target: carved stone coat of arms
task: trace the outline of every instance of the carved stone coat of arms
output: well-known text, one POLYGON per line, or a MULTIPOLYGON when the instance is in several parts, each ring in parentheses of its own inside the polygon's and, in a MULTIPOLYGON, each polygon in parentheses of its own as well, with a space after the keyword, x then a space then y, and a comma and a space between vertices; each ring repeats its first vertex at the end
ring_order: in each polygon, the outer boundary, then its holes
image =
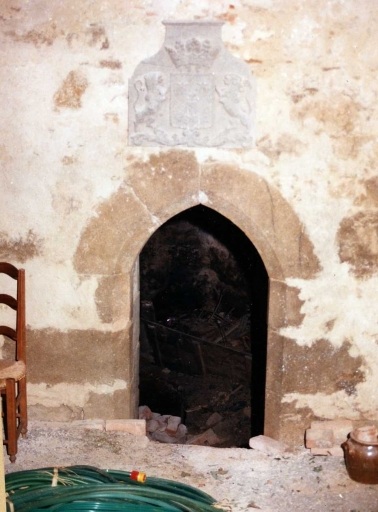
POLYGON ((191 22, 166 21, 166 37, 162 48, 157 54, 139 64, 129 82, 129 141, 130 145, 151 146, 174 146, 243 147, 252 145, 254 132, 255 92, 254 81, 247 64, 231 55, 223 46, 221 38, 222 22, 213 21, 191 22))

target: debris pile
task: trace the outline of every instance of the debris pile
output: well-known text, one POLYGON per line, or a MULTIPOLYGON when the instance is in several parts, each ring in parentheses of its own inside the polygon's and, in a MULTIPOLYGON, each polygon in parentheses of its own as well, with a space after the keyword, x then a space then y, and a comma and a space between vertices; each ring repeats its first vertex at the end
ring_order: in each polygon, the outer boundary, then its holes
POLYGON ((139 407, 139 419, 144 419, 146 422, 146 429, 148 437, 153 440, 165 443, 181 444, 185 444, 187 440, 187 427, 181 422, 181 418, 177 416, 167 415, 161 415, 160 413, 152 412, 148 406, 144 405, 139 407))
POLYGON ((146 429, 148 437, 153 440, 164 443, 181 444, 190 444, 210 446, 215 446, 220 445, 222 441, 211 427, 222 421, 222 417, 217 413, 212 414, 207 423, 205 431, 195 435, 188 435, 188 428, 181 422, 181 418, 177 416, 167 415, 162 415, 152 411, 149 407, 144 405, 139 407, 139 419, 144 419, 146 422, 146 429))

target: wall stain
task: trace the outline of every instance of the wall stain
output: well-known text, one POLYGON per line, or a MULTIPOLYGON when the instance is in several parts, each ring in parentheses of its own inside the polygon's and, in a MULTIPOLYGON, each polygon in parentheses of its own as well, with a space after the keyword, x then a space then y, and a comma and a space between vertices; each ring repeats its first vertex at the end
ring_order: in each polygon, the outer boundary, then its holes
POLYGON ((327 332, 333 331, 331 330, 333 329, 335 324, 336 324, 336 320, 335 318, 330 320, 325 323, 325 327, 327 330, 327 332))
POLYGON ((29 382, 34 383, 46 382, 51 386, 61 383, 74 384, 85 384, 110 383, 116 380, 127 378, 127 366, 128 348, 124 338, 128 335, 124 331, 114 332, 106 332, 93 329, 61 331, 53 328, 35 329, 28 331, 28 341, 33 349, 28 356, 29 382))
POLYGON ((318 90, 311 88, 303 91, 303 96, 294 95, 293 101, 298 104, 294 110, 294 114, 298 119, 303 120, 307 118, 315 118, 330 135, 337 136, 344 136, 354 131, 358 118, 359 111, 362 107, 350 97, 343 94, 335 95, 331 98, 314 98, 310 97, 318 90))
POLYGON ((304 89, 300 93, 294 94, 291 95, 291 97, 292 101, 296 104, 309 97, 315 95, 318 91, 318 89, 309 87, 304 89))
POLYGON ((265 136, 258 141, 256 145, 258 149, 272 160, 276 160, 283 154, 287 154, 299 156, 301 153, 302 148, 305 148, 305 145, 299 140, 294 137, 288 133, 284 133, 274 142, 269 136, 265 136))
POLYGON ((307 88, 296 94, 292 95, 292 100, 294 104, 292 111, 293 116, 303 123, 310 119, 314 119, 319 123, 319 127, 314 129, 315 134, 326 133, 332 140, 332 144, 334 153, 337 158, 345 160, 358 158, 365 145, 375 140, 370 133, 364 133, 363 116, 364 106, 347 94, 335 94, 332 98, 325 95, 321 96, 316 88, 307 88))
POLYGON ((65 155, 64 157, 63 155, 62 161, 61 159, 63 165, 66 166, 72 165, 73 164, 77 162, 77 158, 71 156, 65 155))
POLYGON ((250 58, 245 61, 249 64, 261 64, 264 62, 260 59, 258 59, 250 58))
POLYGON ((16 42, 20 42, 24 43, 31 44, 38 48, 44 46, 51 46, 54 42, 61 34, 57 29, 57 25, 54 23, 47 25, 43 25, 37 28, 30 30, 23 34, 18 34, 13 30, 5 32, 5 35, 12 38, 16 42))
POLYGON ((351 267, 351 269, 355 276, 361 278, 371 276, 378 272, 378 211, 371 211, 369 212, 360 212, 350 217, 342 219, 337 235, 337 239, 339 247, 339 255, 341 262, 347 262, 351 267))
POLYGON ((365 144, 367 144, 375 139, 369 135, 360 135, 350 134, 343 137, 341 136, 334 139, 334 151, 336 157, 344 160, 351 159, 357 159, 365 144))
POLYGON ((84 93, 88 86, 88 82, 84 74, 79 71, 72 70, 74 71, 70 71, 63 83, 54 96, 54 103, 57 108, 64 108, 79 109, 81 106, 81 99, 84 93))
POLYGON ((330 394, 343 389, 349 395, 354 394, 356 385, 365 380, 365 375, 361 369, 364 359, 360 356, 354 358, 349 355, 350 343, 346 342, 342 345, 340 349, 335 349, 331 343, 323 339, 316 342, 310 347, 304 347, 292 343, 288 344, 285 350, 284 364, 286 369, 285 374, 286 387, 285 388, 287 393, 296 392, 303 394, 310 394, 323 393, 330 394))
POLYGON ((105 112, 104 117, 106 121, 110 121, 114 123, 115 124, 119 124, 119 115, 116 113, 106 113, 105 112))
POLYGON ((42 239, 39 239, 35 233, 31 230, 29 230, 25 237, 11 238, 7 238, 6 233, 0 233, 0 259, 10 261, 16 260, 21 263, 25 263, 28 260, 40 255, 42 252, 42 239))
POLYGON ((227 11, 217 16, 217 19, 233 24, 238 17, 238 15, 235 11, 235 7, 233 4, 229 4, 228 9, 227 11))
POLYGON ((93 24, 87 29, 86 33, 88 40, 88 44, 93 47, 96 46, 101 50, 108 49, 110 45, 105 29, 101 25, 93 24))
POLYGON ((355 201, 356 205, 362 206, 370 208, 378 208, 378 176, 375 176, 363 182, 363 184, 365 189, 365 193, 361 194, 355 201))
POLYGON ((100 62, 100 66, 104 68, 115 69, 121 69, 122 67, 122 65, 120 61, 118 60, 101 60, 100 62))

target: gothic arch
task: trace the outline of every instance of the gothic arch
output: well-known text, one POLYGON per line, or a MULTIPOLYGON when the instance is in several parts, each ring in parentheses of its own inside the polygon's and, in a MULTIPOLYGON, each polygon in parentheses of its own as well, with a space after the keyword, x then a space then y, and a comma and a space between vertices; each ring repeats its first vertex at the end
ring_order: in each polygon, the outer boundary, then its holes
POLYGON ((136 414, 138 378, 139 298, 138 258, 141 250, 153 232, 161 225, 176 214, 198 204, 204 204, 227 218, 243 231, 259 252, 269 276, 268 335, 267 370, 265 408, 265 434, 275 438, 281 438, 280 406, 284 394, 282 369, 284 345, 284 339, 280 333, 281 328, 297 323, 300 318, 300 302, 297 298, 297 290, 290 287, 287 283, 288 278, 310 279, 319 269, 319 264, 303 226, 293 209, 277 190, 259 175, 235 166, 212 162, 200 165, 192 152, 174 150, 151 156, 149 160, 135 162, 129 167, 127 179, 121 188, 97 208, 97 215, 90 219, 82 234, 75 256, 75 266, 79 274, 92 274, 97 276, 99 283, 96 298, 99 314, 107 329, 120 330, 128 347, 129 358, 125 370, 125 379, 128 383, 124 399, 126 406, 119 405, 114 414, 119 417, 132 417, 136 414))

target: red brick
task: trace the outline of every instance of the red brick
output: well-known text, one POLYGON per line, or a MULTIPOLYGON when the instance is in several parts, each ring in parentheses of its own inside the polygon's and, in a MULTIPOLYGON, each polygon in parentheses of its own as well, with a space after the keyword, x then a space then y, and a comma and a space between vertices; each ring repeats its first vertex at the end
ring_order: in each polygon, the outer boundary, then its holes
POLYGON ((168 418, 166 432, 170 435, 175 435, 179 426, 181 422, 181 418, 177 416, 171 416, 168 418))
POLYGON ((124 432, 139 436, 146 436, 146 421, 137 419, 113 419, 111 420, 106 420, 105 427, 106 431, 113 431, 124 432))
POLYGON ((288 448, 285 444, 281 442, 264 435, 261 435, 253 437, 249 440, 249 445, 251 448, 270 455, 278 455, 286 452, 288 448))
POLYGON ((153 414, 151 410, 148 406, 144 405, 139 407, 139 419, 149 420, 152 419, 153 414))
POLYGON ((306 448, 330 448, 335 444, 334 435, 332 430, 321 429, 317 429, 312 427, 312 428, 306 430, 305 442, 306 448))
POLYGON ((221 439, 220 439, 211 428, 198 435, 192 437, 188 442, 193 445, 210 446, 215 446, 221 443, 221 439))
POLYGON ((311 424, 311 429, 322 430, 332 430, 334 435, 335 444, 341 443, 346 440, 348 435, 353 429, 353 424, 351 420, 343 419, 334 419, 336 420, 313 421, 311 424))

